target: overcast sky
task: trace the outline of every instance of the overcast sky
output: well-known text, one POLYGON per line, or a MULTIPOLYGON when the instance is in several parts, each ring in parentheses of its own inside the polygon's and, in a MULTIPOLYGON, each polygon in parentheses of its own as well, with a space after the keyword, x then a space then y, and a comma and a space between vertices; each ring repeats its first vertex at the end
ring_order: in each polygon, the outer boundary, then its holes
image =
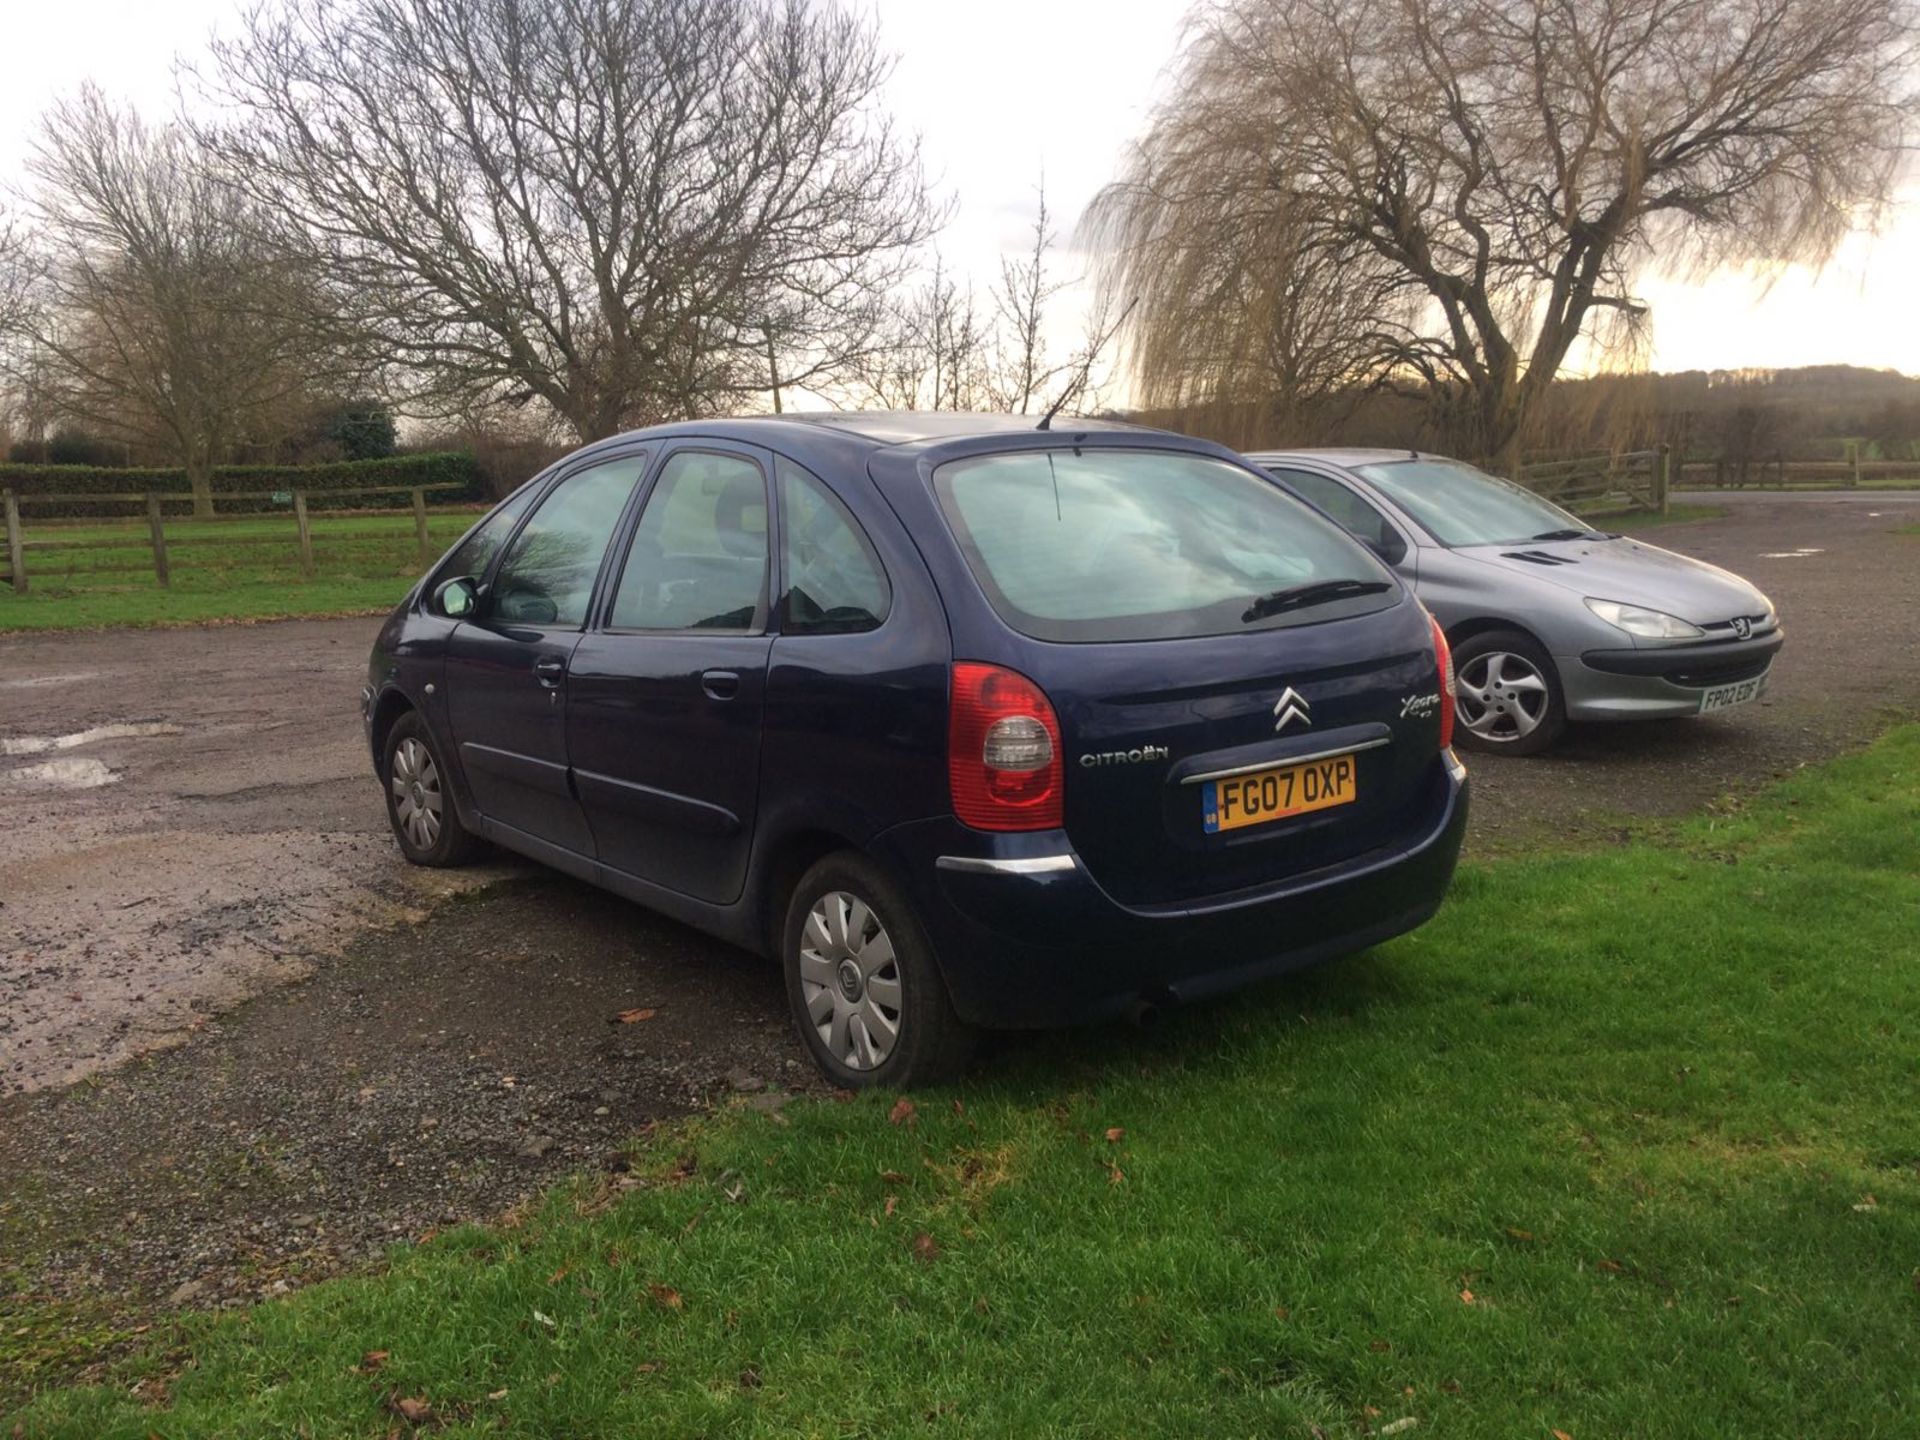
MULTIPOLYGON (((1112 173, 1128 140, 1139 132, 1176 44, 1185 0, 875 0, 883 37, 901 56, 892 87, 895 110, 922 135, 931 173, 959 205, 941 248, 984 289, 997 273, 999 252, 1022 248, 1031 219, 1035 185, 1044 166, 1051 205, 1067 232, 1087 201, 1112 173)), ((1846 362, 1920 372, 1920 187, 1913 186, 1894 226, 1878 237, 1858 236, 1819 277, 1795 268, 1767 287, 1751 276, 1720 274, 1699 285, 1649 281, 1641 291, 1654 305, 1654 367, 1665 370, 1846 362)), ((0 98, 0 184, 16 183, 39 115, 51 99, 92 77, 109 93, 158 113, 173 106, 175 56, 197 56, 213 28, 233 29, 242 0, 18 0, 9 15, 0 98)), ((1061 256, 1063 272, 1075 269, 1073 256, 1061 256)))

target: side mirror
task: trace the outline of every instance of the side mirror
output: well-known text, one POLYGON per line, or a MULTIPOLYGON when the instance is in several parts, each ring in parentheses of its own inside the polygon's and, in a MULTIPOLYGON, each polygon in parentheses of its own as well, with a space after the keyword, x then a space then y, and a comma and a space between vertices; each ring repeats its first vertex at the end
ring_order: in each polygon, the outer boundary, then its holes
POLYGON ((478 605, 479 594, 477 585, 471 577, 462 576, 450 579, 438 585, 431 596, 430 607, 434 612, 450 619, 464 619, 473 614, 478 605))

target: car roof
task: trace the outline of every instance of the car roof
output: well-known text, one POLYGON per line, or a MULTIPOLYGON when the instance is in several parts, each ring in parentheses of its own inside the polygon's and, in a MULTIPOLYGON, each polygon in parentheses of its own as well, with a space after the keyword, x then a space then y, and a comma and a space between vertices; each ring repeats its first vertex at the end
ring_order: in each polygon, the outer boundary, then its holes
MULTIPOLYGON (((601 443, 682 436, 729 438, 748 443, 767 443, 780 433, 790 442, 830 439, 863 443, 866 448, 957 440, 980 436, 1031 434, 1039 428, 1039 417, 1027 414, 937 411, 821 411, 748 416, 672 422, 629 432, 601 443)), ((1055 416, 1051 431, 1062 435, 1098 432, 1167 433, 1122 421, 1074 416, 1055 416)))
POLYGON ((1403 448, 1324 447, 1247 452, 1247 458, 1267 465, 1288 460, 1316 460, 1347 468, 1353 468, 1364 465, 1421 459, 1439 458, 1426 452, 1403 448))

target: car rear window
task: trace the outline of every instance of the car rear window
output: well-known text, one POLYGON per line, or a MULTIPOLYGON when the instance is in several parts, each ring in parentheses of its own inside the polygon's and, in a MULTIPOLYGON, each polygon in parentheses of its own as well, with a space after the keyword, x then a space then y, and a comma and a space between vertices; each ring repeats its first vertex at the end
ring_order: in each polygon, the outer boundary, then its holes
POLYGON ((1225 634, 1334 619, 1398 602, 1398 586, 1380 562, 1336 526, 1265 478, 1220 460, 1167 451, 1045 450, 987 455, 949 462, 933 473, 936 495, 974 575, 1003 621, 1033 638, 1063 641, 1131 641, 1225 634), (1341 580, 1367 587, 1367 593, 1334 593, 1273 614, 1257 601, 1341 580))

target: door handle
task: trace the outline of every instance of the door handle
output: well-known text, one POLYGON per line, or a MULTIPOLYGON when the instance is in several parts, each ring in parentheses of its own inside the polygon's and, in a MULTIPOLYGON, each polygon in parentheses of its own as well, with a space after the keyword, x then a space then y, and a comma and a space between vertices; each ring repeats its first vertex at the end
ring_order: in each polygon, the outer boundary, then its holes
POLYGON ((533 671, 540 685, 547 688, 557 688, 562 682, 566 673, 566 661, 560 657, 548 655, 540 657, 534 662, 533 671))
POLYGON ((703 690, 711 698, 717 700, 727 700, 732 698, 738 693, 740 682, 740 675, 732 670, 706 670, 701 677, 703 690))

